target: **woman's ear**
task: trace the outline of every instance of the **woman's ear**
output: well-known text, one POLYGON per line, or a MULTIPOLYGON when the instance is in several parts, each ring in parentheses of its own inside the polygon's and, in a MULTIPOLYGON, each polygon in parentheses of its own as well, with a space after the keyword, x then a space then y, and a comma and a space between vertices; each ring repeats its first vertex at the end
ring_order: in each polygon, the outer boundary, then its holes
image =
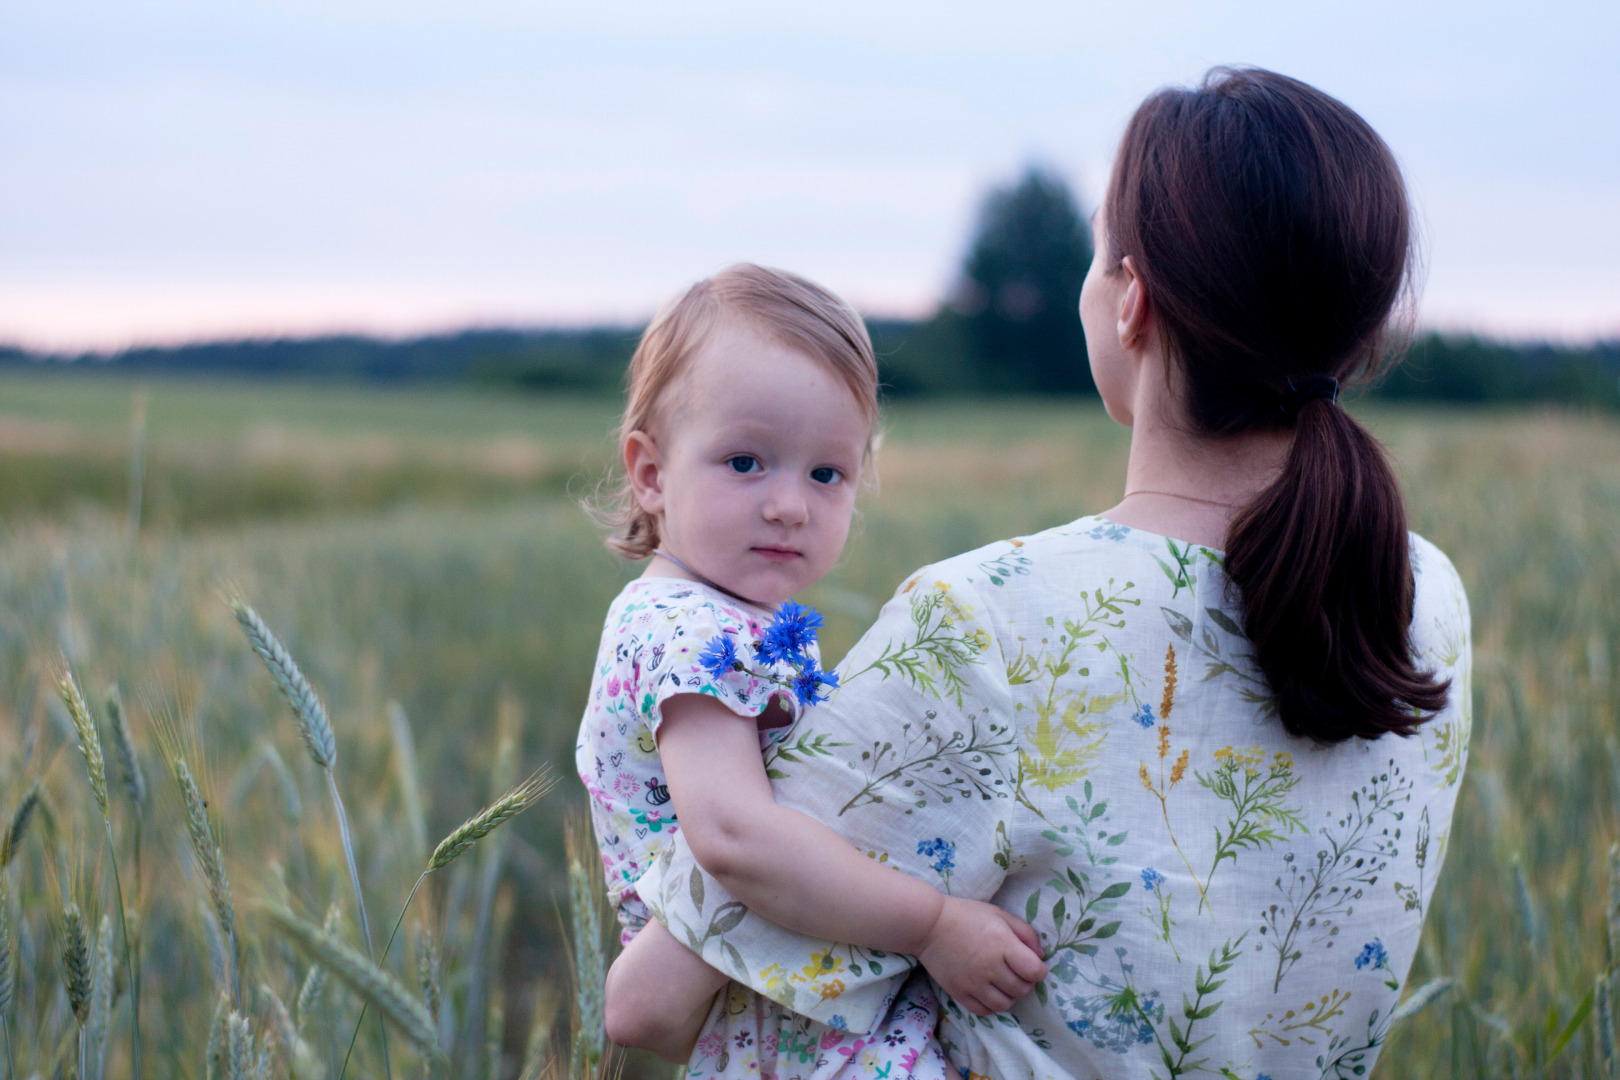
POLYGON ((1132 257, 1126 255, 1121 262, 1121 271, 1125 277, 1125 287, 1121 295, 1116 327, 1121 346, 1130 352, 1140 348, 1147 336, 1149 317, 1149 304, 1144 284, 1137 272, 1132 257))
POLYGON ((635 500, 643 511, 656 517, 664 511, 664 495, 661 482, 662 454, 651 434, 638 430, 630 433, 625 440, 623 451, 625 468, 635 500))

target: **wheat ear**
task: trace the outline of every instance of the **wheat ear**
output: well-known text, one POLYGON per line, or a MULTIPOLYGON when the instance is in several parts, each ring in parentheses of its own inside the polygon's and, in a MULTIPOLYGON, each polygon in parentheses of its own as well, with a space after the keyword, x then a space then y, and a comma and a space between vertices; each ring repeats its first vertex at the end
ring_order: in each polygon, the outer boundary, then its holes
POLYGON ((337 753, 334 734, 325 707, 301 671, 286 650, 270 631, 256 611, 238 597, 230 600, 236 618, 243 629, 253 650, 261 657, 277 685, 292 708, 299 725, 301 735, 312 757, 320 768, 331 770, 335 765, 337 753))
POLYGON ((103 818, 110 820, 108 789, 106 779, 105 760, 97 726, 91 717, 82 694, 65 662, 58 676, 58 688, 79 740, 79 749, 85 760, 92 789, 103 818))
POLYGON ((435 849, 428 863, 428 872, 441 869, 451 863, 474 844, 506 821, 530 807, 556 782, 543 770, 532 775, 451 832, 435 849))
POLYGON ((4 870, 17 854, 28 827, 40 804, 41 794, 37 782, 25 794, 14 811, 0 848, 0 871, 4 870))
POLYGON ((168 764, 180 793, 187 835, 202 872, 221 932, 225 938, 232 969, 233 1001, 239 1000, 239 982, 234 903, 221 849, 207 814, 206 805, 188 764, 175 746, 167 749, 168 764))
POLYGON ((128 719, 117 685, 110 686, 105 695, 107 711, 112 722, 114 748, 119 766, 120 778, 127 798, 138 813, 144 806, 148 797, 147 779, 137 753, 128 723, 128 719))
POLYGON ((402 1032, 425 1053, 437 1057, 439 1053, 434 1025, 426 1007, 389 973, 377 967, 357 951, 281 906, 270 904, 263 908, 264 914, 311 959, 319 963, 397 1025, 402 1032))
POLYGON ((61 959, 64 983, 71 1009, 81 1028, 86 1021, 90 1005, 91 989, 90 953, 87 933, 82 913, 76 902, 68 901, 64 904, 62 928, 61 959))

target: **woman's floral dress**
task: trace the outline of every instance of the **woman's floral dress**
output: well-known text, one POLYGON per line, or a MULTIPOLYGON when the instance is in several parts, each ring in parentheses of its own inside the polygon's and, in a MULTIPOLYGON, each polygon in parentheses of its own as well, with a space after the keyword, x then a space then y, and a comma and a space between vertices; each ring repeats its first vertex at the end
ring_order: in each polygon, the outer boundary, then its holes
MULTIPOLYGON (((1420 537, 1411 537, 1416 593, 1412 644, 1425 665, 1451 681, 1450 704, 1415 735, 1324 746, 1286 735, 1250 651, 1218 552, 1092 518, 948 559, 907 579, 839 669, 844 684, 829 704, 809 711, 773 752, 776 798, 830 823, 862 851, 955 895, 993 901, 1035 925, 1051 974, 1008 1013, 981 1020, 945 999, 937 1034, 953 1069, 963 1078, 1082 1077, 1362 1077, 1370 1071, 1391 1024, 1445 851, 1471 725, 1469 617, 1464 591, 1448 559, 1420 537)), ((666 847, 639 883, 642 896, 678 937, 756 994, 737 994, 712 1013, 688 1076, 806 1078, 827 1069, 792 1052, 822 1039, 879 1044, 924 978, 907 959, 798 936, 745 911, 676 844, 666 847)))
MULTIPOLYGON (((679 579, 643 577, 628 583, 609 608, 576 749, 576 767, 589 795, 593 823, 604 865, 609 899, 622 926, 621 940, 626 943, 649 917, 636 883, 657 854, 679 832, 655 741, 664 700, 679 694, 709 694, 746 720, 758 720, 774 698, 789 710, 787 723, 760 731, 761 750, 771 759, 800 708, 797 698, 755 671, 790 681, 797 672, 788 662, 767 666, 755 659, 752 644, 760 638, 768 613, 744 604, 703 585, 679 579), (714 675, 700 660, 707 642, 719 635, 730 635, 751 669, 714 675)), ((853 1075, 915 1076, 945 1080, 946 1068, 933 1032, 939 1007, 931 985, 919 978, 888 1000, 889 1023, 875 1041, 794 1018, 767 1031, 737 1021, 754 996, 734 984, 717 1000, 716 1011, 733 1017, 733 1030, 699 1045, 710 1062, 744 1062, 761 1052, 806 1061, 830 1076, 847 1067, 853 1075)), ((740 903, 716 915, 718 926, 744 914, 740 903)), ((820 662, 813 642, 808 655, 820 662)))

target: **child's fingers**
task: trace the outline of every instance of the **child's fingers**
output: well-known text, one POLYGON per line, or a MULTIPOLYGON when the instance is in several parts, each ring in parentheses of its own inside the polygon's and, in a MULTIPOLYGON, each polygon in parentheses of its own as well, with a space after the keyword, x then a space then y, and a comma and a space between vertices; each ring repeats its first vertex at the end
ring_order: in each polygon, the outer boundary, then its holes
POLYGON ((1003 911, 1002 915, 1009 926, 1022 942, 1038 957, 1042 955, 1042 950, 1038 935, 1032 926, 1023 920, 1003 911))
POLYGON ((1033 990, 1034 981, 1022 978, 1008 965, 1003 965, 1002 970, 990 979, 990 985, 1013 1001, 1020 999, 1033 990))
POLYGON ((1013 999, 991 984, 984 987, 973 997, 974 1004, 978 1007, 974 1011, 975 1015, 986 1016, 1006 1011, 1013 1003, 1013 999))
POLYGON ((1017 977, 1031 984, 1044 980, 1048 970, 1046 964, 1041 960, 1037 951, 1014 949, 1009 951, 1005 958, 1007 965, 1017 977))

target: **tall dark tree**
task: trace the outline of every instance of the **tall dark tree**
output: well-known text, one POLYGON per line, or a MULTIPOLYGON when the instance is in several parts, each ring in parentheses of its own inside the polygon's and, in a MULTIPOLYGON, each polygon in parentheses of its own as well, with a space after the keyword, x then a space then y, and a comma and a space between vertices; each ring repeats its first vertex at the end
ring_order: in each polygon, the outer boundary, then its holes
POLYGON ((1090 229, 1069 186, 1055 173, 1032 165, 1015 185, 991 190, 983 205, 976 232, 952 306, 964 317, 966 342, 981 384, 987 389, 1032 393, 1094 393, 1078 311, 1079 291, 1093 255, 1090 229))

